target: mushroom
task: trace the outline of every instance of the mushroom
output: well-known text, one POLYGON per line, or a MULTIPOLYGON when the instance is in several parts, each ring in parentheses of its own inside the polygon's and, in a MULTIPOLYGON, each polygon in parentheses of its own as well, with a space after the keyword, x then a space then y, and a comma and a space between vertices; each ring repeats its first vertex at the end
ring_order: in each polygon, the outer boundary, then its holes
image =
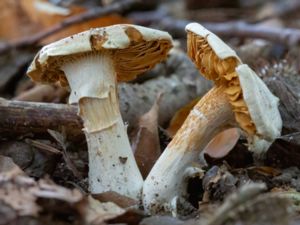
POLYGON ((280 114, 278 110, 278 98, 274 96, 260 78, 247 65, 243 64, 234 51, 215 35, 197 23, 192 23, 187 25, 187 48, 188 54, 199 70, 206 78, 214 81, 215 85, 205 96, 201 98, 191 111, 184 123, 162 154, 150 172, 144 183, 143 190, 143 203, 146 210, 151 213, 163 213, 175 211, 174 206, 177 198, 187 198, 186 188, 188 179, 190 175, 190 167, 195 167, 199 158, 199 152, 203 150, 213 137, 226 129, 234 127, 238 127, 244 132, 248 139, 249 149, 260 155, 264 153, 272 141, 281 134, 282 122, 280 114))
POLYGON ((91 193, 100 193, 108 191, 114 191, 120 194, 136 199, 140 198, 143 180, 134 158, 123 121, 120 112, 116 86, 118 81, 131 81, 138 75, 150 69, 166 58, 169 50, 172 46, 171 36, 166 32, 134 25, 123 24, 89 30, 63 39, 43 47, 34 59, 27 72, 33 81, 44 83, 54 83, 58 82, 63 86, 69 86, 71 90, 69 104, 79 103, 79 113, 84 123, 84 132, 87 140, 89 160, 89 184, 91 193))

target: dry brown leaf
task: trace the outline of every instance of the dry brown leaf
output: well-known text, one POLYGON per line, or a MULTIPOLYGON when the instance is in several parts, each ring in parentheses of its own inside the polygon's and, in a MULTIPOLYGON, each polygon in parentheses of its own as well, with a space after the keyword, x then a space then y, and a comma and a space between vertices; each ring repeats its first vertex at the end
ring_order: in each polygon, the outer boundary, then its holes
POLYGON ((170 122, 169 126, 167 129, 167 131, 170 137, 173 137, 177 131, 182 125, 185 120, 192 109, 200 99, 201 98, 196 98, 186 105, 178 110, 174 115, 170 122))
MULTIPOLYGON (((51 180, 42 179, 37 182, 33 179, 21 173, 20 170, 16 172, 17 166, 13 166, 9 171, 0 173, 0 212, 3 212, 3 209, 9 209, 9 213, 8 217, 2 218, 2 215, 0 222, 5 221, 8 223, 24 216, 32 216, 37 218, 42 210, 45 214, 45 211, 54 213, 56 211, 49 208, 47 204, 50 204, 54 208, 59 211, 60 207, 66 203, 69 207, 76 210, 75 206, 83 200, 83 196, 77 189, 70 190, 55 184, 51 180), (55 202, 52 200, 59 200, 55 202)), ((11 165, 12 165, 10 161, 1 157, 1 165, 6 164, 2 161, 5 160, 11 165)))
POLYGON ((126 211, 115 204, 111 202, 109 202, 103 203, 97 200, 90 196, 89 197, 88 195, 87 202, 80 205, 79 206, 80 210, 83 215, 86 224, 98 225, 103 224, 104 221, 115 218, 116 217, 125 213, 126 211))
POLYGON ((30 20, 26 14, 24 12, 20 6, 20 0, 13 0, 9 1, 5 0, 1 0, 0 3, 0 8, 1 12, 0 17, 0 21, 6 21, 1 23, 0 28, 0 36, 2 40, 6 40, 8 41, 12 39, 20 38, 26 35, 27 34, 38 31, 37 27, 36 27, 32 25, 30 20))
POLYGON ((4 173, 6 175, 4 176, 10 177, 15 176, 19 174, 23 174, 23 172, 13 161, 10 157, 8 157, 0 155, 0 173, 4 173))
MULTIPOLYGON (((37 24, 40 28, 45 29, 63 21, 65 19, 71 16, 77 15, 83 13, 88 10, 83 7, 73 5, 68 8, 61 8, 64 9, 66 13, 57 13, 61 10, 56 11, 56 13, 49 11, 41 9, 41 7, 37 7, 37 1, 41 4, 49 4, 49 2, 45 0, 21 0, 21 4, 24 10, 29 17, 33 24, 37 24)), ((61 31, 43 40, 43 44, 47 44, 65 37, 87 30, 91 28, 107 26, 115 24, 124 23, 130 23, 129 20, 116 14, 112 14, 107 16, 86 21, 74 25, 64 29, 61 31)), ((47 9, 47 6, 43 8, 47 9)))
POLYGON ((162 94, 160 93, 157 98, 150 110, 139 118, 138 126, 137 131, 132 143, 132 149, 133 149, 138 166, 144 178, 148 175, 152 167, 160 155, 161 154, 159 138, 158 129, 158 119, 159 103, 161 99, 162 94))
POLYGON ((281 173, 281 171, 272 167, 264 166, 256 166, 252 167, 248 167, 247 170, 249 174, 250 177, 252 175, 249 173, 254 173, 264 176, 268 177, 272 177, 279 176, 281 173))
MULTIPOLYGON (((1 14, 0 17, 1 21, 5 21, 5 23, 1 23, 0 28, 0 38, 8 41, 20 39, 31 35, 41 31, 61 22, 65 19, 71 16, 77 15, 88 10, 83 7, 77 6, 72 6, 68 8, 59 7, 45 0, 19 0, 7 1, 1 0, 0 5, 1 14)), ((129 20, 118 15, 108 15, 108 16, 90 20, 71 26, 51 36, 43 41, 43 45, 65 37, 95 27, 99 27, 111 25, 119 23, 130 23, 129 20)))
POLYGON ((93 194, 93 198, 100 201, 101 202, 112 202, 122 208, 127 208, 138 204, 138 202, 136 200, 120 194, 116 192, 112 191, 107 191, 109 192, 105 192, 98 194, 93 194))
POLYGON ((210 157, 215 158, 221 158, 227 155, 234 147, 239 139, 240 135, 240 131, 236 128, 232 128, 224 131, 215 136, 206 147, 203 151, 208 154, 210 157))

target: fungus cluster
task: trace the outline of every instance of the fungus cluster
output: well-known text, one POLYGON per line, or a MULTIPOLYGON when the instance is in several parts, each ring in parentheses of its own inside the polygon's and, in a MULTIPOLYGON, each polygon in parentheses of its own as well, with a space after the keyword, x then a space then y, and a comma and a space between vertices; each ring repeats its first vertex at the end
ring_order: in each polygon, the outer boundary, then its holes
POLYGON ((243 64, 234 51, 219 38, 199 24, 193 23, 186 26, 187 34, 188 54, 199 70, 206 78, 214 81, 215 85, 194 107, 185 121, 156 163, 144 182, 132 153, 126 130, 120 112, 116 85, 118 81, 130 81, 140 74, 150 69, 157 63, 165 59, 172 45, 172 38, 168 33, 161 31, 133 25, 118 25, 94 29, 74 35, 51 44, 42 48, 27 71, 32 80, 42 83, 59 83, 70 88, 69 103, 79 103, 79 114, 84 122, 84 130, 87 140, 89 155, 89 185, 92 193, 100 193, 108 191, 114 191, 132 198, 138 199, 142 198, 145 210, 150 213, 166 213, 175 211, 176 203, 179 198, 187 198, 187 179, 200 171, 196 162, 200 153, 213 138, 214 136, 228 128, 237 127, 241 128, 247 137, 250 149, 259 155, 263 154, 274 139, 280 135, 282 123, 278 108, 278 99, 268 89, 259 77, 247 65, 243 64))

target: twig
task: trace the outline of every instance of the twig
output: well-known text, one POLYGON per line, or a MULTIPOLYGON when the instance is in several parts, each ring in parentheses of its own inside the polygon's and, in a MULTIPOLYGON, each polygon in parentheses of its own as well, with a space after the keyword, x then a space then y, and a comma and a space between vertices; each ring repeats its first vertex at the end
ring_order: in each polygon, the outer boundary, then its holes
MULTIPOLYGON (((201 23, 205 27, 218 35, 225 37, 254 38, 258 38, 267 40, 272 42, 279 43, 286 45, 291 47, 300 44, 300 29, 288 28, 281 28, 258 25, 245 23, 246 22, 236 21, 238 22, 214 23, 201 23)), ((156 24, 156 26, 171 33, 175 38, 182 38, 186 37, 185 26, 189 23, 194 21, 177 19, 167 16, 162 13, 153 13, 153 18, 149 13, 147 18, 141 16, 136 13, 130 17, 135 23, 143 25, 144 24, 156 24)))
POLYGON ((66 164, 68 169, 73 173, 73 175, 79 179, 81 179, 83 178, 81 174, 78 170, 76 166, 70 157, 67 151, 68 145, 68 143, 66 139, 65 131, 64 131, 61 133, 56 131, 50 130, 48 130, 48 131, 53 138, 60 144, 63 150, 62 152, 63 158, 66 164))
POLYGON ((39 149, 46 152, 57 155, 61 155, 63 153, 57 149, 53 147, 38 141, 29 139, 25 139, 25 142, 30 145, 39 149))
POLYGON ((300 8, 300 1, 298 0, 290 0, 288 1, 276 1, 265 4, 264 5, 258 12, 256 17, 257 21, 267 20, 272 18, 289 16, 292 14, 297 12, 300 8))
POLYGON ((5 43, 0 46, 0 54, 5 52, 11 49, 24 47, 36 44, 41 40, 70 26, 76 24, 92 19, 103 16, 113 13, 121 13, 131 8, 134 4, 138 2, 137 0, 125 0, 121 1, 117 1, 116 3, 109 5, 105 7, 96 7, 91 9, 84 13, 77 15, 72 16, 66 19, 60 23, 49 28, 36 34, 29 36, 11 43, 5 43))

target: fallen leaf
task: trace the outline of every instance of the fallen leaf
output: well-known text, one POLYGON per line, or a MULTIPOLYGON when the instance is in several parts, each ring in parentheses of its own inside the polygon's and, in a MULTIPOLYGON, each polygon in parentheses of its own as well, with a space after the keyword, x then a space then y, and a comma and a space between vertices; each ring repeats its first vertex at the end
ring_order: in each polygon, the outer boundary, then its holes
POLYGON ((125 213, 126 211, 112 202, 109 202, 103 203, 97 200, 90 196, 88 196, 87 199, 87 203, 82 203, 84 204, 79 205, 79 207, 86 223, 87 224, 98 225, 103 224, 104 221, 114 218, 125 213))
MULTIPOLYGON (((277 176, 281 174, 281 171, 272 167, 264 166, 256 166, 252 167, 248 167, 247 169, 248 173, 254 173, 268 177, 273 177, 277 176)), ((250 175, 249 175, 250 177, 252 176, 250 175)))
POLYGON ((163 94, 159 93, 157 98, 152 107, 149 111, 140 117, 139 120, 137 130, 132 142, 132 148, 139 168, 141 172, 143 177, 146 178, 152 167, 160 155, 161 154, 159 138, 158 131, 158 119, 159 103, 163 94))
MULTIPOLYGON (((78 15, 87 11, 88 9, 76 5, 72 5, 68 8, 58 6, 46 0, 22 0, 6 1, 2 0, 0 4, 1 13, 0 17, 1 21, 6 21, 5 23, 1 23, 0 28, 0 37, 4 40, 8 41, 22 39, 33 34, 35 34, 62 22, 62 21, 71 16, 78 15)), ((129 20, 116 14, 112 14, 104 17, 94 19, 73 25, 43 40, 43 44, 46 44, 70 35, 96 27, 100 27, 105 26, 122 23, 130 23, 129 20)))
MULTIPOLYGON (((72 5, 68 8, 58 7, 45 0, 22 0, 21 4, 24 11, 28 16, 32 22, 40 27, 40 30, 43 29, 49 28, 57 24, 62 22, 66 18, 86 12, 88 9, 76 5, 72 5), (53 10, 49 10, 50 7, 53 10)), ((47 38, 42 41, 43 44, 47 44, 60 39, 92 28, 99 27, 109 26, 110 25, 124 23, 131 23, 129 20, 116 14, 112 14, 107 16, 99 18, 93 19, 76 24, 66 28, 61 31, 54 34, 47 38)))
POLYGON ((107 191, 109 192, 105 192, 97 194, 93 194, 93 198, 98 200, 101 202, 112 202, 122 208, 126 208, 131 207, 138 204, 138 203, 136 200, 120 194, 116 192, 112 191, 107 191))
POLYGON ((144 212, 143 211, 132 208, 133 209, 128 209, 125 213, 107 221, 108 224, 119 224, 138 225, 146 216, 144 212))
POLYGON ((238 141, 240 137, 240 134, 239 129, 235 128, 231 128, 224 131, 215 136, 204 149, 204 152, 213 158, 221 158, 226 156, 234 147, 238 141))
POLYGON ((14 176, 19 174, 23 174, 23 172, 13 161, 10 157, 2 156, 0 156, 0 173, 4 173, 5 175, 9 177, 14 176))
MULTIPOLYGON (((1 1, 0 2, 0 8, 1 12, 0 17, 0 21, 5 21, 0 24, 0 36, 2 40, 6 40, 8 41, 12 39, 20 38, 27 35, 37 31, 39 30, 36 27, 32 25, 30 19, 20 6, 20 0, 7 1, 3 0, 1 1)), ((23 0, 24 3, 28 0, 23 0)))
POLYGON ((202 180, 202 183, 204 191, 203 197, 203 201, 206 202, 217 200, 219 201, 223 199, 229 194, 236 190, 237 182, 238 182, 238 178, 236 177, 228 171, 227 167, 225 166, 217 167, 219 166, 214 166, 208 170, 204 176, 202 180))
MULTIPOLYGON (((3 220, 10 224, 17 219, 19 219, 30 216, 31 217, 38 218, 42 211, 44 216, 46 212, 53 214, 66 206, 69 208, 63 210, 70 211, 70 207, 77 211, 75 207, 79 202, 83 200, 83 196, 77 189, 70 190, 55 184, 51 180, 42 179, 37 182, 33 179, 20 172, 16 173, 12 173, 10 169, 9 171, 0 173, 0 212, 3 212, 3 208, 11 210, 10 211, 9 217, 3 218, 1 215, 0 224, 3 220)), ((16 166, 12 167, 16 169, 16 166)))
POLYGON ((169 125, 167 129, 169 136, 173 137, 182 125, 189 114, 190 112, 200 99, 201 98, 196 98, 186 105, 178 110, 174 115, 171 120, 169 125))
POLYGON ((185 224, 185 222, 177 218, 176 218, 169 216, 152 216, 147 218, 146 218, 141 221, 140 225, 173 225, 181 225, 185 224))

